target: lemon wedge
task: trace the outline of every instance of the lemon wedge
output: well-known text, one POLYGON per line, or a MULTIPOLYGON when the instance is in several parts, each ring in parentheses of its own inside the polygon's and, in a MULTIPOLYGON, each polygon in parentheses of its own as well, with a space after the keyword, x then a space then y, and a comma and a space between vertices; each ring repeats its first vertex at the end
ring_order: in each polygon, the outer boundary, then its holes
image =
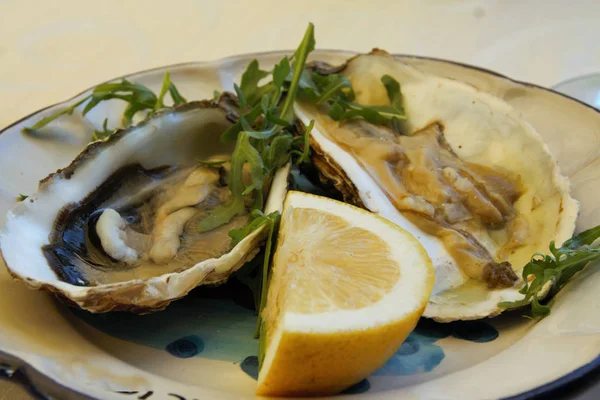
POLYGON ((274 258, 266 305, 263 315, 266 326, 266 347, 264 359, 258 378, 257 394, 267 396, 321 395, 337 393, 366 377, 384 364, 396 351, 414 328, 425 308, 433 286, 434 276, 432 264, 425 250, 413 236, 399 227, 373 213, 333 200, 291 190, 286 198, 282 215, 277 248, 274 258))

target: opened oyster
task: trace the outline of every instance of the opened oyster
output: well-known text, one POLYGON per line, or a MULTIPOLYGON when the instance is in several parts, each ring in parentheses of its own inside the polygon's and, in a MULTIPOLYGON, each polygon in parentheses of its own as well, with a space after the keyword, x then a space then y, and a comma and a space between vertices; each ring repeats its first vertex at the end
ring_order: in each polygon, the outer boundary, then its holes
MULTIPOLYGON (((16 206, 9 212, 4 230, 0 233, 1 253, 11 274, 33 288, 43 288, 59 294, 76 305, 93 312, 124 310, 143 312, 162 309, 172 301, 183 296, 198 285, 221 282, 257 253, 259 242, 265 238, 265 229, 257 229, 233 247, 228 231, 247 224, 248 216, 237 216, 229 222, 214 229, 202 232, 199 225, 212 209, 227 202, 231 193, 225 185, 229 164, 198 164, 199 160, 229 160, 235 143, 225 144, 220 141, 221 134, 234 123, 236 117, 235 100, 226 94, 218 102, 193 102, 158 114, 134 127, 114 133, 107 140, 92 143, 67 167, 41 181, 38 192, 16 206)), ((270 212, 280 208, 287 188, 288 165, 277 172, 273 180, 265 211, 270 212)))
POLYGON ((461 82, 426 74, 400 62, 385 52, 377 50, 370 54, 357 56, 338 68, 315 62, 312 69, 321 76, 339 72, 351 82, 356 104, 371 106, 385 106, 391 104, 381 77, 388 76, 401 84, 406 120, 376 125, 361 119, 350 119, 341 123, 331 118, 331 104, 297 103, 297 113, 304 122, 316 120, 311 136, 315 164, 324 180, 332 182, 347 200, 378 213, 414 234, 428 251, 436 269, 435 287, 424 315, 439 321, 465 320, 497 315, 503 311, 498 302, 520 300, 520 272, 534 253, 546 250, 551 240, 560 243, 572 236, 579 208, 578 203, 569 195, 570 185, 568 179, 561 175, 556 162, 535 130, 509 105, 500 99, 461 82))

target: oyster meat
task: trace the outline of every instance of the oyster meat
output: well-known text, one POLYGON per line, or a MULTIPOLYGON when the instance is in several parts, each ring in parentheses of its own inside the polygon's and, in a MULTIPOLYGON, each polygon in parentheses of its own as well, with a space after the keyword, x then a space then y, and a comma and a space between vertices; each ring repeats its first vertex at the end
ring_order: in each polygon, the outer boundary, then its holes
MULTIPOLYGON (((220 283, 255 255, 266 233, 264 229, 258 229, 234 246, 228 232, 247 224, 249 216, 237 216, 227 223, 209 231, 199 230, 199 223, 215 208, 227 202, 231 195, 226 183, 229 165, 224 163, 213 166, 198 161, 230 160, 235 143, 221 143, 220 135, 237 120, 236 100, 226 93, 216 102, 194 102, 161 112, 133 127, 115 133, 105 140, 92 143, 67 167, 41 181, 38 192, 9 211, 4 229, 0 234, 0 251, 11 274, 31 287, 47 289, 60 295, 77 306, 93 312, 128 310, 140 313, 163 309, 172 301, 183 296, 199 284, 220 283)), ((271 212, 280 209, 287 189, 288 165, 275 174, 264 211, 271 212)))
POLYGON ((499 302, 520 299, 520 272, 535 252, 545 251, 552 239, 559 243, 571 237, 579 210, 578 203, 569 195, 570 183, 560 172, 556 163, 538 134, 512 107, 500 99, 461 82, 424 73, 399 61, 380 49, 369 54, 356 56, 337 68, 316 62, 312 68, 321 74, 342 73, 352 84, 357 103, 370 106, 390 104, 380 77, 388 74, 401 84, 407 119, 395 125, 375 125, 361 119, 353 119, 340 123, 328 117, 327 106, 297 102, 296 110, 303 123, 315 119, 315 126, 311 133, 311 145, 314 151, 313 160, 323 180, 331 181, 347 200, 376 212, 409 231, 418 238, 427 250, 436 268, 436 282, 425 316, 441 321, 476 319, 499 314, 503 309, 497 306, 499 302))

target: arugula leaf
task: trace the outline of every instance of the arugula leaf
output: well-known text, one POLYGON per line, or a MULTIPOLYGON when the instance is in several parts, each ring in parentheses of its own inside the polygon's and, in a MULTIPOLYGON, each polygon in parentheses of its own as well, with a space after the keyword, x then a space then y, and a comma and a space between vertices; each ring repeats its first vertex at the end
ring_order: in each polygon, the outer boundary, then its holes
POLYGON ((336 99, 331 105, 328 111, 328 115, 333 119, 337 121, 339 121, 342 117, 345 111, 345 107, 344 107, 339 99, 336 99))
POLYGON ((305 60, 300 63, 305 64, 307 54, 308 54, 315 50, 316 42, 314 35, 314 25, 310 22, 308 27, 301 43, 294 53, 293 58, 297 63, 300 58, 305 60))
MULTIPOLYGON (((321 94, 316 100, 316 104, 318 105, 322 104, 327 101, 343 89, 348 89, 352 87, 350 81, 345 77, 341 75, 336 74, 332 74, 321 78, 320 86, 323 88, 321 94)), ((320 76, 321 75, 316 75, 315 77, 320 76)))
POLYGON ((92 96, 90 95, 81 100, 70 107, 69 107, 47 117, 41 119, 31 127, 24 128, 23 132, 27 133, 43 128, 51 122, 63 115, 72 115, 75 109, 88 100, 92 96))
POLYGON ((296 160, 296 164, 299 165, 304 163, 308 163, 310 160, 310 133, 314 126, 314 120, 312 120, 306 128, 305 126, 305 134, 301 137, 302 141, 302 151, 294 150, 292 153, 298 154, 299 158, 296 160))
MULTIPOLYGON (((269 276, 269 269, 276 225, 279 220, 279 212, 266 215, 262 212, 264 190, 271 184, 274 173, 289 160, 294 152, 298 154, 301 163, 309 157, 309 143, 306 137, 314 124, 310 124, 300 150, 293 150, 294 141, 293 134, 295 128, 294 123, 293 104, 300 87, 313 84, 306 78, 305 65, 308 55, 315 45, 313 24, 309 24, 303 39, 291 60, 285 57, 273 67, 271 82, 258 86, 260 80, 267 77, 268 73, 261 70, 256 59, 250 63, 243 75, 240 85, 234 85, 241 108, 239 120, 221 135, 221 142, 237 141, 232 157, 228 182, 231 195, 229 202, 212 210, 206 218, 200 222, 199 230, 203 232, 213 229, 229 221, 237 215, 243 215, 250 211, 250 217, 246 226, 229 231, 234 246, 255 230, 268 225, 269 229, 259 290, 254 279, 244 276, 244 281, 254 293, 257 304, 258 317, 255 336, 260 335, 259 356, 261 363, 264 356, 264 344, 266 327, 261 317, 266 301, 269 276), (243 178, 245 165, 251 179, 251 184, 246 187, 243 178), (252 199, 252 205, 246 210, 246 204, 252 199), (280 101, 285 94, 285 98, 280 108, 280 101), (260 303, 258 299, 257 291, 260 291, 260 303), (307 82, 301 83, 304 78, 307 82)), ((328 91, 333 92, 339 89, 332 87, 328 91)))
POLYGON ((279 213, 280 212, 276 211, 266 216, 262 211, 258 210, 254 210, 250 215, 249 223, 245 226, 238 229, 230 230, 229 235, 232 239, 232 246, 235 246, 251 233, 278 217, 279 213))
POLYGON ((291 69, 288 57, 286 55, 279 63, 274 66, 273 75, 273 85, 276 87, 281 87, 290 73, 291 69))
MULTIPOLYGON (((32 126, 23 130, 26 133, 43 128, 51 122, 63 115, 71 115, 75 109, 86 102, 85 106, 82 111, 82 116, 84 116, 101 102, 116 99, 124 101, 128 103, 122 118, 122 124, 125 128, 130 125, 134 116, 138 112, 148 110, 152 112, 164 107, 164 97, 168 90, 175 105, 187 102, 170 80, 170 74, 166 71, 159 97, 144 85, 133 83, 124 78, 119 82, 112 82, 99 85, 92 91, 92 94, 81 100, 72 106, 47 117, 42 119, 32 126)), ((98 134, 96 131, 91 140, 97 140, 98 134)), ((107 129, 101 132, 101 136, 106 135, 107 129)))
POLYGON ((381 80, 385 88, 392 107, 399 112, 404 112, 402 101, 402 95, 399 83, 395 79, 389 75, 383 75, 381 80))
POLYGON ((257 323, 255 331, 255 338, 260 337, 259 346, 259 353, 258 357, 259 361, 259 370, 264 359, 266 347, 266 325, 262 317, 263 312, 266 305, 270 275, 269 267, 271 263, 271 255, 274 242, 274 234, 280 220, 280 212, 275 213, 269 214, 268 219, 269 230, 266 243, 262 273, 260 302, 258 310, 258 314, 257 323))
POLYGON ((156 102, 154 108, 155 111, 160 109, 164 107, 164 97, 171 86, 170 77, 170 73, 166 72, 163 79, 163 83, 159 94, 156 102))
MULTIPOLYGON (((248 142, 249 144, 243 148, 245 158, 250 170, 250 175, 252 184, 244 190, 243 195, 254 194, 254 199, 253 208, 260 210, 263 208, 263 180, 265 177, 263 159, 257 149, 248 142)), ((248 134, 244 134, 245 138, 248 134)))
POLYGON ((550 243, 549 247, 551 255, 536 254, 524 268, 522 274, 524 285, 520 291, 525 297, 521 300, 510 302, 502 302, 497 305, 506 308, 512 308, 531 304, 531 313, 533 317, 545 317, 550 313, 554 295, 559 292, 572 277, 590 263, 600 259, 600 245, 591 246, 600 236, 600 226, 585 231, 564 242, 560 248, 556 248, 554 242, 550 243), (548 284, 552 285, 550 290, 544 298, 540 298, 544 293, 548 284), (533 281, 528 279, 533 276, 533 281))
MULTIPOLYGON (((258 86, 259 81, 270 74, 266 71, 260 70, 258 61, 255 59, 250 62, 242 76, 240 86, 239 88, 248 104, 252 106, 259 102, 266 89, 258 86)), ((235 92, 238 92, 237 88, 235 92)))
POLYGON ((236 215, 242 215, 246 213, 244 202, 242 197, 238 197, 233 199, 224 205, 212 210, 205 218, 201 220, 198 226, 198 232, 208 232, 231 221, 236 215))
POLYGON ((391 106, 364 106, 356 103, 340 101, 340 103, 345 109, 344 113, 340 116, 339 121, 343 121, 357 117, 360 117, 373 124, 383 124, 386 122, 396 120, 405 120, 406 116, 391 106))
MULTIPOLYGON (((564 242, 561 249, 567 249, 572 250, 580 247, 586 245, 590 245, 600 237, 600 225, 582 232, 579 234, 564 242)), ((552 243, 550 248, 555 248, 554 243, 552 243)))
POLYGON ((23 194, 19 194, 17 197, 17 201, 21 202, 22 201, 26 200, 29 196, 23 194))
POLYGON ((246 109, 247 105, 247 103, 245 95, 241 88, 236 84, 234 82, 234 90, 236 94, 240 107, 242 110, 246 109))
POLYGON ((102 140, 108 137, 112 134, 113 131, 107 128, 108 118, 105 118, 105 119, 102 126, 102 130, 98 131, 94 130, 94 132, 92 136, 92 141, 102 140))
POLYGON ((255 310, 259 310, 260 306, 261 286, 261 275, 264 258, 264 252, 259 252, 253 259, 249 261, 241 268, 236 271, 233 276, 234 277, 243 284, 247 286, 251 291, 253 296, 255 310))
POLYGON ((259 130, 254 130, 243 115, 240 117, 240 121, 243 131, 249 136, 256 139, 269 139, 279 131, 279 127, 271 127, 267 129, 259 130))
POLYGON ((340 122, 351 119, 360 118, 374 124, 391 124, 395 129, 400 119, 405 121, 406 117, 402 103, 402 96, 399 83, 392 77, 388 75, 382 76, 381 81, 385 88, 391 105, 366 106, 354 102, 355 95, 350 81, 341 74, 322 75, 315 71, 310 72, 306 71, 303 75, 300 84, 300 97, 316 105, 327 105, 327 113, 333 119, 340 122))
POLYGON ((312 103, 316 103, 320 95, 320 91, 313 79, 313 77, 322 76, 319 74, 311 74, 311 72, 304 70, 301 75, 299 82, 299 90, 298 97, 308 101, 312 103))
POLYGON ((293 104, 308 54, 314 47, 314 26, 310 23, 303 39, 294 56, 294 65, 292 70, 286 57, 273 68, 274 80, 260 88, 257 83, 268 74, 260 69, 257 61, 253 60, 244 72, 240 86, 233 85, 243 109, 252 106, 248 112, 240 114, 239 121, 222 134, 221 141, 225 142, 236 139, 236 146, 232 158, 229 184, 232 197, 230 204, 215 208, 200 224, 201 231, 213 229, 220 223, 226 223, 236 215, 246 213, 242 207, 245 197, 251 194, 254 196, 252 209, 262 209, 263 201, 263 186, 271 181, 273 172, 289 159, 293 140, 286 130, 293 119, 293 104), (287 77, 293 69, 292 76, 284 103, 277 115, 273 114, 275 104, 272 99, 278 99, 284 89, 287 77), (242 181, 242 169, 248 162, 252 183, 249 187, 245 187, 242 181), (282 84, 277 88, 275 84, 282 84))
MULTIPOLYGON (((220 140, 225 143, 229 142, 234 141, 238 138, 239 133, 243 130, 241 122, 241 119, 230 127, 221 135, 220 140)), ((261 105, 257 104, 248 112, 244 115, 245 119, 252 122, 256 120, 261 113, 261 105)))
POLYGON ((316 42, 314 36, 314 25, 310 22, 305 34, 303 40, 294 54, 294 63, 291 83, 280 114, 280 118, 289 121, 291 121, 293 117, 293 105, 299 86, 299 82, 302 76, 308 55, 308 54, 314 50, 316 42))
POLYGON ((148 109, 152 111, 158 100, 157 96, 149 89, 143 85, 133 83, 123 78, 121 82, 101 84, 95 88, 89 101, 82 112, 83 117, 92 109, 101 102, 113 99, 119 99, 129 103, 124 113, 122 120, 122 125, 128 127, 131 123, 133 116, 136 112, 148 109))
POLYGON ((272 171, 285 164, 289 158, 293 142, 293 136, 289 133, 285 133, 279 135, 273 139, 269 145, 264 151, 262 155, 265 165, 268 170, 272 171))
MULTIPOLYGON (((198 228, 199 232, 204 232, 209 231, 227 223, 232 220, 235 216, 245 214, 246 212, 244 197, 244 191, 246 190, 243 179, 243 170, 244 164, 249 163, 254 171, 258 168, 262 168, 262 161, 260 161, 258 166, 251 163, 256 163, 256 150, 249 141, 249 137, 244 132, 240 132, 237 139, 236 146, 232 155, 229 179, 228 184, 231 194, 231 198, 229 202, 212 210, 207 217, 200 221, 198 228)), ((262 200, 262 192, 259 200, 262 200)))
POLYGON ((266 121, 270 122, 283 127, 286 127, 290 125, 288 121, 284 120, 269 112, 266 116, 266 121))
POLYGON ((169 86, 169 92, 172 99, 174 105, 179 105, 184 104, 188 102, 185 97, 182 96, 179 91, 173 83, 172 81, 169 86))

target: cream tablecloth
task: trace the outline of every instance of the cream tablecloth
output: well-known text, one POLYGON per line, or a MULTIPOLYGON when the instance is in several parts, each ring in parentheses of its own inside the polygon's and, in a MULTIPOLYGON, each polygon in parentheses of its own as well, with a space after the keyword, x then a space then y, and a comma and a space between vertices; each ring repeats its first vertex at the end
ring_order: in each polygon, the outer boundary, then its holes
MULTIPOLYGON (((211 60, 240 53, 295 48, 309 20, 316 24, 317 47, 365 51, 378 47, 394 52, 446 58, 492 69, 517 79, 548 86, 575 76, 600 71, 600 0, 486 0, 424 0, 420 1, 380 0, 276 0, 150 1, 115 0, 91 1, 73 0, 51 1, 0 0, 0 127, 42 107, 63 100, 84 89, 117 76, 161 65, 199 60, 211 60)), ((21 389, 6 381, 0 381, 0 400, 28 398, 21 389)))

